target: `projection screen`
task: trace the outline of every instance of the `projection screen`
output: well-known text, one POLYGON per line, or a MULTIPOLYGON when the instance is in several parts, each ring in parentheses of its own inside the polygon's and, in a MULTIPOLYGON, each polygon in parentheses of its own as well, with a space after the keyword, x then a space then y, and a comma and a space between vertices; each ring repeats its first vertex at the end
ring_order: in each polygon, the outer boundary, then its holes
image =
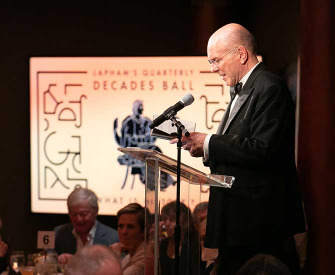
MULTIPOLYGON (((178 118, 196 122, 196 131, 211 133, 215 132, 229 101, 229 89, 218 74, 211 74, 207 56, 192 57, 36 57, 30 58, 31 160, 31 211, 37 213, 67 213, 66 200, 69 193, 77 186, 87 187, 95 191, 99 198, 99 214, 114 215, 122 207, 131 202, 138 202, 144 206, 144 194, 143 167, 132 167, 122 153, 117 150, 118 147, 137 146, 157 150, 175 159, 177 155, 176 145, 172 145, 166 140, 151 138, 147 128, 143 126, 152 120, 154 115, 158 115, 181 99, 185 94, 193 94, 195 102, 178 113, 178 118)), ((182 151, 182 162, 208 174, 210 169, 204 167, 201 158, 192 158, 187 151, 182 151)), ((164 194, 166 201, 175 199, 175 185, 168 183, 164 194)), ((203 195, 208 197, 208 188, 203 188, 203 195)), ((191 200, 190 207, 194 207, 191 200)))

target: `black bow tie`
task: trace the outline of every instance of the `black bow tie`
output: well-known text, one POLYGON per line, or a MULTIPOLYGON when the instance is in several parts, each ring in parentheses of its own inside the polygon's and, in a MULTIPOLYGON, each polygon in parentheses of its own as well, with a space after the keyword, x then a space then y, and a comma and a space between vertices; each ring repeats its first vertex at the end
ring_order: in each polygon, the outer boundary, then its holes
POLYGON ((237 94, 239 94, 240 90, 241 92, 242 87, 242 83, 241 82, 237 84, 233 87, 232 86, 230 90, 231 100, 233 100, 237 94))

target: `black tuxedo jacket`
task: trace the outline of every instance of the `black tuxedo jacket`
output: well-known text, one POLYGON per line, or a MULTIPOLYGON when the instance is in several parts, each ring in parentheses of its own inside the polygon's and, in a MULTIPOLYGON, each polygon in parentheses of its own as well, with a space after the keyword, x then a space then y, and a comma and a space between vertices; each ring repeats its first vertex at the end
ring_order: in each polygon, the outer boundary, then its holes
POLYGON ((210 138, 208 163, 213 174, 222 174, 236 177, 231 189, 211 187, 210 192, 205 247, 224 247, 241 246, 280 241, 296 233, 305 231, 304 219, 300 194, 297 181, 294 150, 295 144, 295 118, 294 103, 287 87, 282 79, 268 71, 262 62, 253 71, 242 89, 230 115, 229 114, 230 105, 219 126, 218 132, 210 138))

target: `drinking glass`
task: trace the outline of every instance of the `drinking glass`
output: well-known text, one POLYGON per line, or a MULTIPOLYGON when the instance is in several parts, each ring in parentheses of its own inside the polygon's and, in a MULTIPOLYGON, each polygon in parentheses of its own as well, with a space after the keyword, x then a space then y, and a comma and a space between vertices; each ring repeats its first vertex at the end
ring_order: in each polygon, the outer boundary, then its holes
POLYGON ((20 268, 20 271, 21 275, 34 275, 35 269, 35 267, 33 266, 27 266, 20 268))
POLYGON ((23 267, 25 263, 25 259, 23 251, 13 251, 10 256, 10 265, 13 271, 16 271, 14 272, 19 273, 20 269, 21 268, 23 267))

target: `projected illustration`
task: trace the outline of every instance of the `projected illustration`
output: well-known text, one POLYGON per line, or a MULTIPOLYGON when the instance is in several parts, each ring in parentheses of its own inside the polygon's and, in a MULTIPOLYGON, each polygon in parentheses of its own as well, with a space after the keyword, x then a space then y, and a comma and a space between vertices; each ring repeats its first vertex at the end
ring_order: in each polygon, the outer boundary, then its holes
MULTIPOLYGON (((115 140, 120 147, 138 147, 144 149, 152 149, 162 153, 162 150, 158 146, 154 145, 156 138, 151 136, 149 125, 152 121, 147 118, 142 116, 144 108, 142 100, 137 100, 133 102, 132 115, 128 116, 123 120, 121 128, 121 135, 120 137, 117 131, 118 125, 118 117, 114 121, 114 134, 115 140)), ((127 155, 122 155, 117 158, 119 164, 126 166, 126 171, 124 180, 121 189, 125 188, 128 178, 129 170, 131 170, 132 180, 131 189, 133 189, 135 181, 135 176, 139 174, 140 181, 144 184, 146 179, 145 170, 145 164, 127 155)), ((162 172, 161 181, 161 190, 172 184, 175 183, 170 175, 162 172)), ((154 182, 148 182, 148 189, 154 189, 154 182)))
POLYGON ((39 99, 36 106, 39 117, 37 127, 39 129, 38 134, 39 149, 38 185, 38 195, 41 200, 66 200, 67 194, 73 190, 76 186, 88 187, 88 180, 85 176, 82 170, 82 143, 81 128, 83 124, 83 105, 87 97, 79 76, 87 73, 74 71, 62 72, 57 72, 39 71, 36 76, 37 80, 36 94, 39 99), (61 196, 59 190, 64 190, 61 196), (78 82, 74 81, 76 77, 78 82))
MULTIPOLYGON (((93 190, 99 198, 99 215, 115 215, 119 209, 133 202, 155 204, 144 192, 155 190, 154 170, 146 170, 145 164, 135 160, 119 151, 118 147, 136 147, 156 150, 173 159, 177 159, 177 146, 164 139, 151 137, 149 125, 155 116, 159 115, 186 95, 191 93, 195 100, 191 105, 177 112, 179 119, 196 123, 196 131, 214 134, 230 99, 229 89, 218 75, 210 72, 207 56, 185 57, 30 57, 30 90, 31 170, 31 210, 35 213, 67 213, 66 199, 72 190, 78 186, 87 187, 93 190)), ((161 171, 159 186, 161 191, 160 196, 162 205, 176 198, 176 178, 161 171)), ((182 184, 181 188, 182 200, 187 200, 191 209, 199 200, 200 196, 208 196, 208 186, 194 187, 194 194, 192 188, 182 184)), ((203 165, 201 158, 192 158, 187 151, 182 150, 182 163, 209 174, 209 169, 203 165)))

